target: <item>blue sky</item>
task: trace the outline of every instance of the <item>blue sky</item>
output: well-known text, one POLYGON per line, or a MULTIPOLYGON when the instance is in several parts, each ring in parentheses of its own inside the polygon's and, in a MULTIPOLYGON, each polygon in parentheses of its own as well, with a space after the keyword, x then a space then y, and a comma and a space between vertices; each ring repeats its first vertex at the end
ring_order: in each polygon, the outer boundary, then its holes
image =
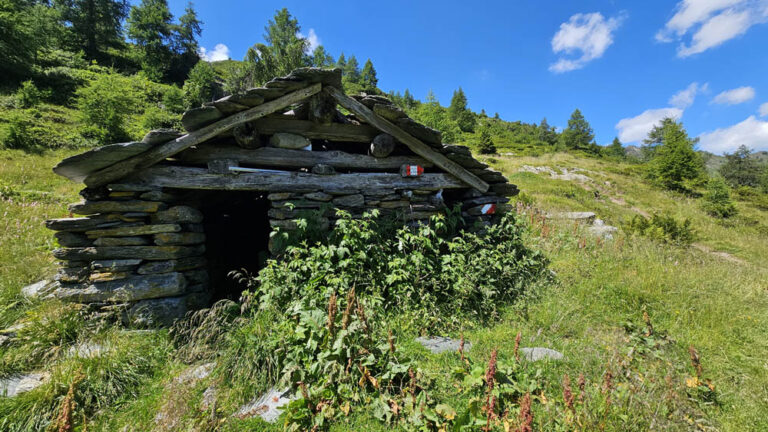
MULTIPOLYGON (((422 100, 431 88, 442 104, 447 105, 454 90, 461 85, 467 95, 471 109, 500 114, 503 119, 538 123, 544 117, 557 127, 564 127, 573 108, 579 108, 594 128, 598 144, 607 144, 617 135, 626 143, 636 143, 664 114, 681 118, 691 135, 701 137, 700 148, 720 153, 744 144, 756 149, 768 149, 768 0, 596 1, 388 1, 384 2, 346 1, 199 1, 194 4, 205 27, 200 42, 207 54, 242 59, 249 46, 263 40, 264 26, 279 8, 286 7, 299 21, 303 33, 327 48, 334 56, 355 54, 361 64, 371 57, 379 77, 379 87, 385 90, 409 90, 422 100)), ((186 1, 169 1, 175 16, 182 14, 186 1)))

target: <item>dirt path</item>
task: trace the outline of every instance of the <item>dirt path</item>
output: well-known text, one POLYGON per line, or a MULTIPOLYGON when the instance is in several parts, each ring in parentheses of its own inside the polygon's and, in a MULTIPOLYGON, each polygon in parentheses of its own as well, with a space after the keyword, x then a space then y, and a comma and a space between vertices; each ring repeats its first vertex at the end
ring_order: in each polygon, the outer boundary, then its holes
POLYGON ((692 246, 701 251, 734 263, 741 264, 746 264, 747 262, 733 255, 726 252, 712 250, 711 248, 705 245, 698 243, 692 244, 692 246))

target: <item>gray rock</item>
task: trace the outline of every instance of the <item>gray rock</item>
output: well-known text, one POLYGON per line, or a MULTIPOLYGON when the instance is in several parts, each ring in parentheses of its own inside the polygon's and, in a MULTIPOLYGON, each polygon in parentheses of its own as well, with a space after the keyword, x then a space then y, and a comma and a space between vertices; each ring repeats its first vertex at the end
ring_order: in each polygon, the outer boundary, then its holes
POLYGON ((184 232, 180 233, 164 233, 156 234, 154 237, 155 244, 160 245, 190 245, 203 243, 205 241, 206 237, 204 233, 199 233, 184 232))
POLYGON ((10 397, 14 397, 20 394, 33 390, 46 382, 49 378, 49 374, 45 372, 35 372, 27 374, 18 375, 0 379, 0 396, 10 397))
POLYGON ((370 147, 370 151, 371 155, 377 158, 383 158, 389 156, 394 150, 396 146, 396 141, 391 135, 387 134, 378 134, 373 140, 370 147))
POLYGON ((166 210, 160 211, 153 215, 151 219, 153 223, 201 223, 203 220, 203 214, 197 209, 187 206, 175 206, 166 210))
POLYGON ((330 201, 333 197, 332 195, 322 192, 318 191, 319 192, 314 192, 305 194, 304 197, 305 198, 309 200, 317 201, 326 202, 330 201))
POLYGON ((313 174, 322 175, 332 175, 336 174, 335 168, 332 166, 324 164, 317 164, 312 167, 311 171, 313 174))
POLYGON ((65 231, 61 231, 54 234, 55 239, 56 238, 59 245, 65 247, 84 247, 89 246, 93 243, 88 237, 80 233, 77 233, 65 231))
POLYGON ((138 259, 125 259, 123 260, 103 260, 93 261, 91 264, 91 270, 99 272, 116 272, 132 270, 141 264, 142 260, 138 259))
POLYGON ((559 213, 548 214, 548 217, 555 219, 573 220, 581 222, 590 223, 591 225, 596 218, 596 214, 593 212, 561 212, 559 213))
POLYGON ((29 298, 37 298, 42 297, 48 294, 54 290, 58 285, 55 281, 49 280, 42 280, 33 284, 25 286, 21 289, 21 293, 24 297, 29 298))
POLYGON ((387 120, 391 122, 394 122, 401 118, 407 117, 406 113, 401 109, 395 105, 381 104, 374 104, 373 109, 374 113, 387 120))
POLYGON ((140 266, 137 271, 138 274, 154 274, 190 270, 202 267, 206 264, 206 259, 203 257, 189 257, 179 259, 160 261, 155 261, 146 263, 140 266))
POLYGON ((231 102, 250 107, 254 107, 263 103, 265 99, 265 89, 260 89, 256 88, 247 90, 243 93, 231 95, 228 100, 231 102))
POLYGON ((187 281, 181 273, 174 272, 165 274, 156 275, 136 276, 125 279, 113 281, 94 283, 88 285, 82 284, 73 285, 69 284, 63 285, 52 293, 53 297, 63 301, 80 303, 109 302, 113 303, 176 296, 185 292, 187 281))
POLYGON ((224 116, 215 106, 206 106, 189 110, 184 113, 181 120, 184 129, 190 132, 200 129, 210 124, 211 124, 224 117, 224 116))
POLYGON ((86 358, 93 358, 98 357, 104 352, 108 350, 108 347, 98 343, 94 342, 83 342, 71 347, 68 351, 69 356, 73 357, 86 358))
POLYGON ((220 112, 226 116, 242 111, 247 110, 249 106, 236 102, 236 99, 233 101, 231 96, 227 96, 217 100, 210 105, 215 106, 220 112))
POLYGON ((77 182, 81 182, 89 174, 118 162, 149 150, 153 146, 149 144, 141 142, 130 142, 107 145, 67 158, 58 163, 52 170, 57 174, 63 176, 77 182))
POLYGON ((273 388, 266 393, 249 403, 242 406, 237 412, 235 416, 241 419, 251 418, 257 416, 270 423, 274 423, 281 414, 281 409, 293 400, 298 399, 298 395, 290 394, 288 390, 278 390, 273 388))
POLYGON ((294 69, 289 75, 288 78, 306 82, 309 83, 320 83, 331 86, 334 86, 340 89, 342 88, 342 72, 340 68, 336 68, 330 69, 326 68, 306 67, 294 69))
POLYGON ((269 143, 273 147, 288 149, 302 149, 306 147, 311 145, 310 140, 303 136, 294 134, 286 133, 277 133, 271 136, 269 143))
POLYGON ((142 140, 143 143, 148 144, 153 146, 159 144, 165 143, 183 136, 181 132, 171 129, 163 128, 165 129, 161 129, 153 130, 147 133, 142 140))
POLYGON ((210 362, 199 365, 190 367, 186 369, 176 377, 175 382, 182 384, 187 384, 194 383, 198 381, 202 380, 208 377, 216 366, 216 362, 210 362))
MULTIPOLYGON (((420 337, 415 340, 431 352, 435 354, 439 354, 447 351, 458 352, 460 345, 460 340, 446 337, 438 337, 420 337)), ((465 340, 464 350, 467 351, 471 348, 471 343, 465 340)))
POLYGON ((131 212, 154 213, 164 208, 165 204, 161 202, 146 201, 138 200, 131 200, 129 201, 87 201, 75 204, 70 204, 68 208, 70 212, 81 215, 90 215, 100 213, 120 213, 131 212))
POLYGON ((606 225, 603 220, 599 219, 595 219, 592 225, 587 230, 593 235, 604 239, 609 240, 613 238, 613 234, 617 232, 618 228, 614 226, 606 225))
POLYGON ((360 207, 364 206, 365 202, 365 197, 361 194, 355 194, 353 195, 341 196, 333 199, 333 205, 341 207, 360 207))
POLYGON ((150 244, 149 240, 143 237, 130 236, 128 237, 103 237, 96 239, 93 243, 93 245, 98 246, 141 246, 150 244))
POLYGON ((184 296, 159 298, 144 300, 137 302, 127 310, 125 320, 127 324, 136 326, 149 327, 167 327, 172 325, 175 321, 184 317, 188 312, 206 307, 211 296, 206 293, 194 293, 184 296))
POLYGON ((520 348, 520 352, 523 354, 523 358, 529 361, 537 361, 547 359, 558 361, 563 359, 564 355, 558 351, 547 348, 537 347, 531 348, 520 348))
POLYGON ((217 388, 214 386, 210 386, 203 392, 202 399, 200 405, 201 411, 206 411, 211 408, 214 407, 217 400, 217 388))

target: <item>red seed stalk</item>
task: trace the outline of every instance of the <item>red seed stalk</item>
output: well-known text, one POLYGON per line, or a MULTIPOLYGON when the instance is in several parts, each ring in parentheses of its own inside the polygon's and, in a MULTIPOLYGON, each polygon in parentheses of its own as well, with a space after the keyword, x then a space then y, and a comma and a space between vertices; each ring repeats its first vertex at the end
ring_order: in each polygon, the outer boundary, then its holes
POLYGON ((564 402, 567 408, 575 414, 574 397, 571 387, 570 378, 566 372, 563 379, 563 396, 564 402))
POLYGON ((531 402, 530 393, 526 393, 523 397, 520 406, 519 418, 520 426, 517 432, 533 432, 532 424, 533 426, 533 414, 531 408, 531 402))
POLYGON ((351 287, 347 294, 346 301, 346 307, 342 319, 342 329, 346 330, 348 326, 351 313, 355 303, 355 287, 351 287))
POLYGON ((703 370, 700 362, 700 358, 698 353, 694 346, 690 344, 689 348, 689 352, 692 366, 694 367, 698 379, 702 379, 701 378, 703 374, 703 370))
POLYGON ((514 350, 514 355, 516 360, 518 361, 520 360, 519 353, 519 348, 521 340, 521 332, 518 332, 515 339, 514 350))
POLYGON ((337 313, 337 298, 335 293, 333 293, 330 298, 328 308, 328 319, 327 326, 330 334, 333 335, 334 331, 335 318, 337 313))
POLYGON ((578 383, 579 393, 578 400, 580 404, 583 404, 584 402, 585 386, 586 382, 585 381, 585 377, 583 373, 580 373, 578 378, 577 385, 578 383))

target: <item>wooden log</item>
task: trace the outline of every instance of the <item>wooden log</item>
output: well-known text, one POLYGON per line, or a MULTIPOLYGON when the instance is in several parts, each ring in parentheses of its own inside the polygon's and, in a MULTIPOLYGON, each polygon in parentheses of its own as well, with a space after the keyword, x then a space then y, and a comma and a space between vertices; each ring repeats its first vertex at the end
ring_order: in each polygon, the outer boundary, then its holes
POLYGON ((417 154, 432 162, 439 167, 445 170, 471 186, 483 192, 488 191, 489 185, 462 167, 431 148, 426 144, 415 138, 390 122, 378 116, 362 104, 347 96, 340 90, 334 87, 328 86, 324 90, 333 96, 339 104, 375 127, 386 133, 391 135, 404 144, 417 154))
POLYGON ((245 149, 255 149, 263 146, 261 140, 258 130, 255 127, 253 122, 246 122, 235 127, 232 132, 238 146, 245 149))
POLYGON ((150 241, 146 238, 142 237, 131 236, 127 237, 101 237, 96 239, 93 243, 94 246, 140 246, 149 245, 150 241))
POLYGON ((336 191, 349 191, 375 189, 419 189, 436 191, 440 189, 458 189, 467 187, 464 183, 447 174, 426 174, 413 178, 403 178, 399 174, 379 173, 366 173, 340 174, 329 176, 295 172, 243 173, 233 175, 211 174, 206 169, 174 166, 155 166, 142 171, 124 180, 130 184, 151 184, 155 186, 186 189, 225 190, 243 190, 277 192, 311 192, 321 190, 332 195, 336 191))
POLYGON ((86 235, 91 238, 104 237, 124 237, 131 236, 148 235, 162 233, 177 232, 181 231, 181 226, 177 224, 158 224, 154 225, 144 225, 133 227, 123 227, 86 231, 86 235))
POLYGON ((396 144, 395 139, 391 135, 387 134, 380 134, 375 137, 371 143, 370 149, 370 153, 373 157, 378 158, 384 158, 390 155, 394 151, 396 144))
POLYGON ((259 148, 254 150, 243 149, 235 146, 225 146, 203 145, 196 148, 186 150, 178 155, 178 159, 186 163, 206 165, 210 160, 226 159, 237 160, 241 166, 255 166, 297 169, 302 168, 309 168, 318 164, 323 164, 331 166, 337 169, 363 170, 372 171, 397 170, 402 164, 411 164, 423 166, 429 168, 435 165, 419 156, 393 156, 380 158, 357 154, 352 154, 340 151, 314 151, 292 150, 268 147, 259 148))
POLYGON ((204 233, 194 233, 186 232, 184 233, 162 233, 154 235, 154 241, 156 245, 164 246, 165 245, 188 245, 199 244, 205 242, 206 237, 204 233))
POLYGON ((322 139, 332 141, 351 142, 370 143, 373 138, 380 133, 377 129, 368 125, 343 124, 339 123, 322 124, 306 120, 300 120, 283 117, 267 117, 259 119, 253 122, 253 127, 257 129, 261 135, 270 135, 282 132, 298 134, 310 139, 322 139))
POLYGON ((54 257, 64 260, 81 260, 88 261, 114 259, 134 259, 157 260, 166 260, 183 258, 202 255, 205 251, 205 247, 202 245, 189 247, 183 246, 142 246, 108 247, 66 248, 55 249, 53 252, 54 257))
POLYGON ((307 105, 307 113, 309 121, 322 124, 331 124, 331 122, 335 116, 336 112, 336 102, 325 93, 322 92, 309 98, 307 105))
POLYGON ((206 141, 224 132, 229 131, 240 124, 257 119, 293 104, 319 92, 322 84, 315 84, 257 106, 218 121, 201 129, 153 148, 145 152, 118 162, 113 165, 90 174, 85 180, 86 186, 99 186, 121 178, 137 170, 149 167, 192 146, 206 141))
POLYGON ((491 185, 491 191, 499 195, 508 197, 515 196, 520 192, 516 185, 507 183, 499 183, 491 185))
POLYGON ((67 178, 73 181, 80 182, 90 174, 94 172, 112 165, 119 161, 142 153, 152 148, 153 145, 145 142, 130 142, 128 143, 112 144, 96 148, 88 151, 65 159, 59 162, 53 169, 54 173, 67 178))
POLYGON ((154 261, 143 264, 138 268, 137 273, 142 275, 147 274, 155 274, 191 270, 205 266, 207 262, 205 258, 197 256, 193 257, 161 261, 154 261))
POLYGON ((185 277, 179 272, 157 275, 137 276, 115 281, 72 286, 64 285, 53 293, 54 297, 67 302, 85 303, 102 302, 112 303, 134 301, 145 299, 168 297, 183 294, 187 285, 185 277))
POLYGON ((72 204, 69 205, 69 211, 76 214, 85 215, 104 213, 142 212, 147 213, 153 213, 165 207, 165 203, 159 202, 134 200, 132 201, 86 201, 82 203, 72 204))

